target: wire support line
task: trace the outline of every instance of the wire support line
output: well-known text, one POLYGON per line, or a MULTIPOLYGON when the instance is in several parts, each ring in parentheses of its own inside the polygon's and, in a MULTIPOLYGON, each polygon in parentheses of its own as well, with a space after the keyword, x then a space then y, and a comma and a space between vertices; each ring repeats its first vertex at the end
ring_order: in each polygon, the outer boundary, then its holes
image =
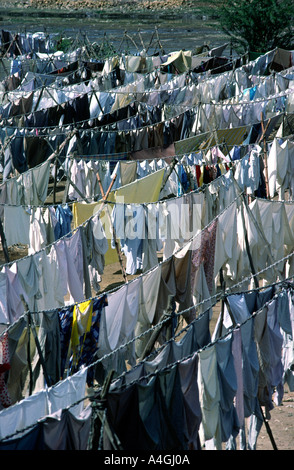
MULTIPOLYGON (((220 292, 210 297, 203 300, 199 303, 190 307, 186 310, 180 312, 180 314, 187 313, 196 308, 196 309, 208 302, 212 300, 219 299, 222 295, 232 293, 234 289, 248 283, 262 274, 283 262, 287 261, 294 255, 294 251, 293 251, 282 258, 267 266, 258 272, 247 276, 237 283, 232 286, 226 288, 224 292, 220 292)), ((201 236, 202 231, 207 230, 214 222, 218 218, 232 205, 240 198, 243 204, 242 195, 244 193, 241 193, 208 224, 197 234, 191 237, 191 239, 186 243, 184 247, 181 247, 177 250, 168 258, 159 262, 158 264, 145 272, 140 274, 135 278, 127 282, 127 285, 139 281, 137 280, 146 276, 174 257, 184 249, 198 237, 201 236)), ((90 297, 84 301, 92 301, 100 299, 105 295, 116 292, 122 287, 118 286, 108 291, 106 290, 95 296, 90 297)), ((65 306, 56 306, 56 308, 52 308, 48 310, 30 311, 30 314, 37 314, 62 310, 65 306)), ((15 324, 13 323, 6 328, 0 335, 0 338, 15 324)), ((78 306, 81 302, 79 301, 66 306, 69 308, 74 308, 74 306, 78 306)), ((55 242, 42 249, 38 253, 44 251, 59 241, 55 242)), ((9 266, 16 261, 12 261, 3 265, 0 267, 9 266)), ((35 254, 19 258, 22 260, 29 258, 35 254)), ((97 213, 82 224, 83 225, 97 215, 97 213)), ((67 234, 60 238, 65 239, 69 236, 67 234)), ((21 318, 26 317, 26 312, 20 317, 21 318)), ((79 229, 80 226, 72 231, 74 232, 79 229)))
MULTIPOLYGON (((119 389, 125 388, 144 380, 148 380, 153 377, 154 377, 160 372, 168 371, 180 364, 194 357, 200 353, 212 347, 216 344, 223 341, 233 334, 233 332, 238 330, 263 312, 265 308, 266 308, 284 292, 282 290, 277 293, 259 309, 242 322, 237 324, 228 330, 226 333, 188 355, 172 363, 165 366, 158 370, 151 372, 144 376, 140 376, 127 384, 121 384, 119 389)), ((0 442, 4 442, 17 435, 22 434, 31 429, 39 423, 41 423, 47 419, 47 415, 31 425, 16 431, 15 432, 0 439, 0 442)), ((93 395, 86 395, 67 407, 62 409, 62 411, 68 410, 88 399, 93 400, 93 395)), ((106 358, 109 356, 107 355, 87 366, 82 367, 87 370, 97 365, 104 357, 106 358)), ((100 386, 96 391, 96 396, 103 389, 100 386)), ((122 376, 119 376, 114 378, 112 383, 118 380, 122 376)), ((210 309, 202 313, 201 317, 206 314, 210 309)), ((59 382, 51 387, 52 388, 56 387, 60 382, 59 382)), ((132 343, 130 342, 124 345, 124 347, 132 343)), ((199 320, 200 316, 193 321, 199 320)), ((293 276, 286 280, 293 279, 293 276)), ((168 341, 174 341, 173 337, 172 339, 168 341)), ((126 371, 123 375, 128 373, 126 371)))
MULTIPOLYGON (((92 215, 80 225, 61 237, 45 247, 42 248, 38 251, 32 254, 30 254, 18 260, 11 261, 7 263, 2 264, 0 267, 1 271, 5 267, 9 267, 15 262, 28 259, 45 251, 50 248, 56 244, 61 240, 65 240, 71 235, 72 235, 82 227, 87 225, 93 218, 99 217, 105 206, 110 201, 104 200, 101 201, 101 206, 97 212, 93 215, 92 215)), ((186 247, 198 237, 199 237, 202 231, 206 230, 213 224, 214 220, 218 218, 223 214, 236 202, 240 199, 242 204, 242 196, 243 192, 240 192, 234 199, 211 221, 198 233, 192 236, 185 244, 186 247)), ((169 260, 174 256, 182 251, 185 247, 179 247, 171 256, 164 260, 154 267, 141 274, 134 279, 129 281, 128 283, 132 283, 137 279, 141 277, 146 275, 156 269, 161 265, 169 260)), ((100 298, 103 294, 87 299, 90 300, 100 298)), ((72 306, 77 305, 81 302, 76 302, 72 306)), ((42 311, 36 311, 30 313, 39 313, 42 311)), ((49 310, 52 311, 52 309, 49 310)))
MULTIPOLYGON (((286 90, 268 97, 263 97, 245 102, 228 103, 216 102, 211 101, 207 102, 203 101, 201 97, 194 96, 193 98, 197 101, 194 105, 188 106, 179 104, 174 106, 184 106, 186 110, 179 114, 180 115, 188 111, 196 113, 203 107, 208 105, 215 108, 221 107, 222 109, 225 104, 226 108, 230 107, 234 110, 235 107, 254 107, 254 105, 264 103, 276 102, 277 98, 286 97, 294 93, 294 88, 288 88, 286 90)), ((178 90, 182 91, 190 88, 193 84, 191 85, 180 86, 177 88, 171 88, 170 90, 162 89, 153 89, 141 91, 110 91, 105 93, 113 94, 126 95, 134 100, 130 103, 149 104, 143 99, 150 93, 172 91, 178 90), (141 95, 139 100, 136 95, 141 95)), ((11 129, 19 129, 19 125, 11 126, 8 121, 16 119, 16 120, 21 119, 26 116, 30 116, 32 111, 22 114, 1 118, 1 124, 11 129), (8 125, 4 124, 8 122, 8 125)), ((23 127, 23 131, 30 131, 34 130, 43 131, 48 131, 56 129, 62 129, 56 126, 37 126, 23 127)), ((79 128, 92 120, 94 121, 99 118, 99 113, 98 115, 73 123, 67 124, 70 126, 74 124, 76 128, 79 128)), ((83 131, 100 130, 102 126, 88 128, 90 129, 82 129, 83 131)), ((71 101, 71 97, 68 100, 53 107, 62 106, 71 101)), ((78 94, 76 98, 82 96, 89 95, 89 92, 78 94)), ((51 107, 32 112, 45 111, 51 109, 51 107)), ((107 115, 112 115, 111 111, 108 113, 103 114, 103 118, 107 115)), ((57 135, 64 135, 66 132, 61 132, 57 135)), ((281 112, 277 112, 276 115, 282 114, 281 112)), ((107 124, 104 126, 109 126, 113 124, 107 124)), ((104 132, 115 132, 110 130, 104 132)), ((147 127, 148 125, 139 128, 147 127)), ((177 116, 173 116, 174 119, 177 116)), ((256 123, 261 121, 256 121, 256 123)))

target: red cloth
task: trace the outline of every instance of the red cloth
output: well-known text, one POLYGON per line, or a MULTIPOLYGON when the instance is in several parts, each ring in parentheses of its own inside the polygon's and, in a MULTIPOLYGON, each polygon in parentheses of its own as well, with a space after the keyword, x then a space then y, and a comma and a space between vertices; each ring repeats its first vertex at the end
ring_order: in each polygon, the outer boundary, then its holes
POLYGON ((8 390, 5 378, 5 372, 10 369, 10 363, 8 343, 8 333, 6 332, 0 339, 1 358, 0 363, 0 402, 3 407, 7 407, 11 406, 12 402, 8 390))

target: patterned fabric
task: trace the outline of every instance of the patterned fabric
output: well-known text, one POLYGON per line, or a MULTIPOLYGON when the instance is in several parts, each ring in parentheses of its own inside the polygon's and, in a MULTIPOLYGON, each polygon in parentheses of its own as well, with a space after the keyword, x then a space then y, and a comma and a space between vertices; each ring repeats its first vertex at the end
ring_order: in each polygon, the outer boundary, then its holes
POLYGON ((8 344, 8 331, 0 339, 0 403, 4 408, 9 407, 12 403, 8 390, 6 383, 5 376, 5 372, 10 369, 10 362, 8 344))
POLYGON ((191 268, 191 286, 194 286, 195 275, 201 264, 203 264, 206 279, 208 288, 211 294, 213 290, 214 280, 214 269, 215 249, 216 233, 217 229, 218 219, 215 219, 210 225, 201 232, 201 238, 200 247, 192 252, 191 261, 192 261, 191 268))
POLYGON ((84 345, 84 341, 91 328, 92 323, 93 305, 93 300, 88 300, 74 306, 73 313, 73 319, 71 337, 71 347, 73 355, 72 360, 73 367, 78 366, 79 358, 82 354, 84 345))
MULTIPOLYGON (((78 339, 79 344, 75 346, 73 352, 71 340, 74 324, 74 308, 72 307, 61 309, 59 312, 61 339, 61 371, 63 377, 66 367, 67 367, 71 374, 72 374, 79 370, 82 365, 88 366, 93 360, 94 355, 97 351, 100 328, 100 322, 102 310, 107 304, 107 296, 106 294, 101 297, 91 301, 91 327, 84 333, 79 336, 78 339), (70 361, 67 362, 68 356, 70 361)), ((89 386, 93 385, 93 380, 94 376, 93 369, 89 368, 87 376, 87 382, 89 386)), ((79 305, 76 306, 78 309, 79 305)))
POLYGON ((61 354, 61 376, 62 378, 65 370, 69 347, 71 335, 73 318, 73 307, 66 307, 58 311, 60 324, 60 332, 61 354))

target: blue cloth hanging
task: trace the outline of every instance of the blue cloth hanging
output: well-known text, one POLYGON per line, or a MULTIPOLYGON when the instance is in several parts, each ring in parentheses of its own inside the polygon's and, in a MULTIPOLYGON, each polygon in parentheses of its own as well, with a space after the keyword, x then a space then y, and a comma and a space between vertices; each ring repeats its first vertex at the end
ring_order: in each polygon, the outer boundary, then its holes
POLYGON ((58 205, 55 212, 56 222, 55 226, 54 227, 54 232, 55 240, 57 240, 70 232, 71 232, 71 224, 73 217, 73 215, 67 203, 66 205, 62 206, 63 205, 58 205))

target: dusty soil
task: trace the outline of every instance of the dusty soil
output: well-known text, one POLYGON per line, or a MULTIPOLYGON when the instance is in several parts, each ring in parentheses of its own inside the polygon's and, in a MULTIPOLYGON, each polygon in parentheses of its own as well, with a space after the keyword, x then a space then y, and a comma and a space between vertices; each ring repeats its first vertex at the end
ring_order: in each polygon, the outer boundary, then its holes
POLYGON ((214 2, 205 1, 201 2, 193 0, 24 0, 20 1, 16 0, 0 0, 0 6, 10 7, 25 8, 33 7, 34 8, 55 8, 84 10, 87 9, 104 9, 106 10, 122 8, 124 11, 129 10, 127 11, 142 9, 151 9, 155 10, 162 9, 187 8, 192 7, 198 8, 207 7, 212 8, 221 2, 217 0, 214 2))

